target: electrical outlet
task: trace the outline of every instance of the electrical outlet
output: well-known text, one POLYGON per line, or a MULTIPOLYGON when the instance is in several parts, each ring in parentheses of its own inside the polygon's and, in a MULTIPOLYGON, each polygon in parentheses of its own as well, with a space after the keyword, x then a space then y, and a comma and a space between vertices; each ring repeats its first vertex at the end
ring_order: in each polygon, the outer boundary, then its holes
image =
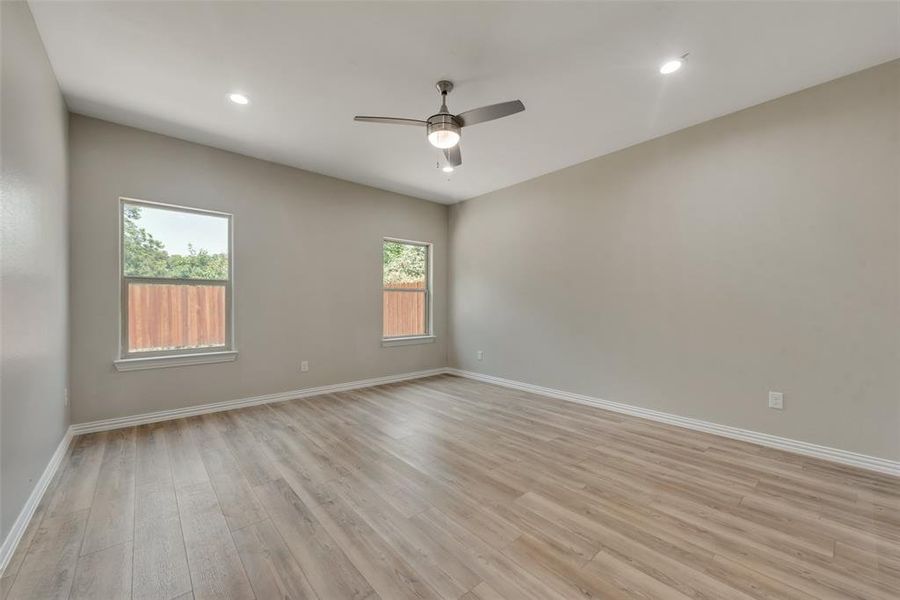
POLYGON ((483 352, 482 350, 478 350, 476 353, 477 360, 482 361, 483 359, 483 352))
POLYGON ((308 361, 305 360, 300 362, 300 371, 303 372, 308 372, 309 370, 309 365, 308 361))
POLYGON ((779 392, 770 391, 768 395, 768 407, 774 409, 783 410, 784 406, 783 401, 783 393, 779 392))

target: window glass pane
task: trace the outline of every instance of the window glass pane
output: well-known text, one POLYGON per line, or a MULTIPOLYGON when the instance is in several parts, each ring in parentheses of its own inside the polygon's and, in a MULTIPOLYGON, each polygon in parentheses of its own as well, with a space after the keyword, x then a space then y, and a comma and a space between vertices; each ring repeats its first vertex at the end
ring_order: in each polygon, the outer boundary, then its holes
POLYGON ((211 285, 158 284, 129 282, 127 287, 128 299, 128 352, 156 351, 220 347, 226 344, 226 286, 219 284, 211 285))
POLYGON ((389 337, 423 335, 427 334, 426 325, 426 293, 422 291, 383 291, 383 337, 389 337))
POLYGON ((383 248, 383 282, 385 288, 419 288, 424 289, 426 285, 427 273, 428 251, 426 246, 389 241, 385 241, 383 248))
POLYGON ((123 207, 123 261, 124 275, 132 277, 175 278, 221 280, 228 280, 228 242, 228 219, 222 216, 201 214, 126 203, 123 207))

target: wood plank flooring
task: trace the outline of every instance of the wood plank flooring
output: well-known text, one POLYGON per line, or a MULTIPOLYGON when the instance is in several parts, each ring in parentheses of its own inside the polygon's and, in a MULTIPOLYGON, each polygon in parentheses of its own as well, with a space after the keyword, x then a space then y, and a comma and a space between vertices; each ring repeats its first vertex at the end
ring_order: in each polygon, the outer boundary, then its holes
POLYGON ((3 600, 98 599, 380 599, 545 600, 579 598, 827 599, 896 600, 900 589, 900 480, 749 444, 449 376, 419 380, 77 437, 0 583, 3 600))

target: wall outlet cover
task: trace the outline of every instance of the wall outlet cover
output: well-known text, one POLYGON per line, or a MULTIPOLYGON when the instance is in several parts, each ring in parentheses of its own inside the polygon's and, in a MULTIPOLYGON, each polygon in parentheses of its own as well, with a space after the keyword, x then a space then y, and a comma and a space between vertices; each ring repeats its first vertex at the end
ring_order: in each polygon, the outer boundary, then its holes
POLYGON ((779 392, 770 391, 768 397, 768 407, 779 410, 783 410, 784 406, 783 393, 779 392))

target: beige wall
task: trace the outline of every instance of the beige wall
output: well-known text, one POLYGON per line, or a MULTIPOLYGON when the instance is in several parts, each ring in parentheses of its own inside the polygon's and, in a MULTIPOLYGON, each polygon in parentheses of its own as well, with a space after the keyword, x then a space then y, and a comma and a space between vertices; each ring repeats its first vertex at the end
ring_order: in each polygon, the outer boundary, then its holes
POLYGON ((0 540, 4 539, 68 428, 68 410, 64 404, 67 379, 67 263, 68 215, 66 145, 67 113, 58 86, 27 5, 23 2, 0 2, 0 55, 0 162, 2 166, 0 233, 0 429, 0 540))
POLYGON ((446 308, 448 207, 73 114, 70 127, 71 197, 72 406, 75 423, 169 409, 446 366, 446 308), (239 355, 237 362, 118 373, 113 366, 118 347, 118 199, 120 195, 234 213, 235 339, 239 355), (382 239, 385 235, 434 243, 434 325, 437 343, 391 348, 381 348, 381 289, 382 239), (310 372, 299 372, 300 360, 310 360, 310 372))
POLYGON ((900 457, 900 141, 900 62, 893 62, 456 205, 451 212, 451 364, 460 368, 896 460, 900 457), (785 392, 785 411, 767 409, 768 390, 785 392), (476 350, 484 350, 484 362, 476 361, 476 350))

